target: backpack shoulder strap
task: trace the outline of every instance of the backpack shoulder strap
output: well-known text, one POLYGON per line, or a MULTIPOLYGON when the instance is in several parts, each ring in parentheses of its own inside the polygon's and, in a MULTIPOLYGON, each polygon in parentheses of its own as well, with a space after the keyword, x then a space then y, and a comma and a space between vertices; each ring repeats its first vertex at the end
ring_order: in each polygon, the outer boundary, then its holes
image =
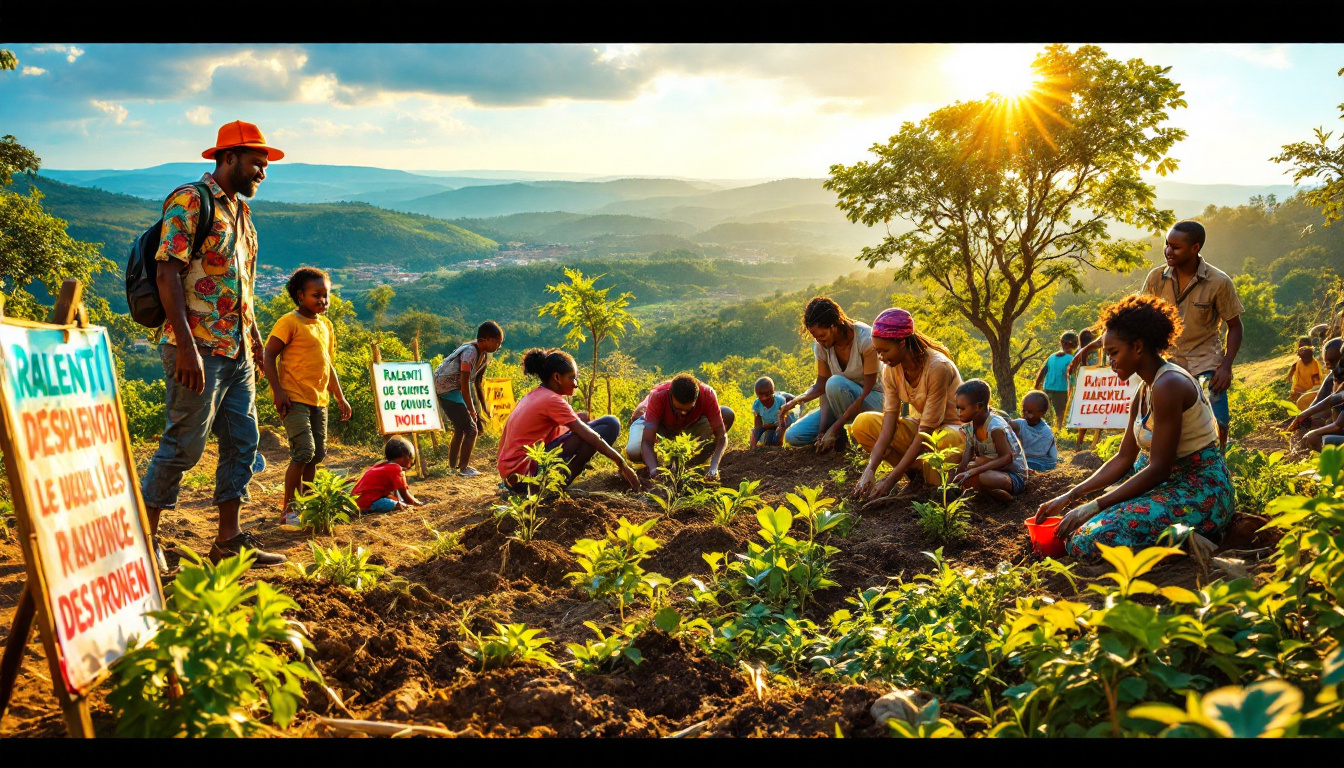
POLYGON ((193 241, 192 253, 194 254, 200 250, 209 234, 214 220, 214 209, 213 196, 208 186, 203 182, 195 182, 190 185, 198 191, 200 198, 200 203, 198 209, 198 218, 193 241))

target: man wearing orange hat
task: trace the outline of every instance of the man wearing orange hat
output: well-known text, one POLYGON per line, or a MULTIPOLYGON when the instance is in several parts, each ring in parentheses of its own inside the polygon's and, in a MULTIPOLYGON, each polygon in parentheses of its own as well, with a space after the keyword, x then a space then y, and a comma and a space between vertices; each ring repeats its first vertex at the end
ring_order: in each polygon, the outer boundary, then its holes
POLYGON ((203 158, 215 160, 217 166, 197 183, 178 187, 164 202, 160 249, 156 255, 156 284, 167 316, 160 345, 167 386, 167 425, 141 485, 160 569, 166 571, 166 560, 156 538, 160 512, 177 506, 182 475, 199 463, 209 433, 217 435, 219 452, 213 499, 219 510, 218 534, 209 554, 213 562, 237 554, 243 546, 255 551, 257 566, 284 563, 286 556, 263 551, 254 535, 240 530, 238 510, 247 497, 259 440, 255 402, 255 383, 264 348, 254 314, 254 282, 258 239, 245 198, 254 196, 269 162, 283 158, 283 152, 268 145, 257 126, 237 120, 220 128, 215 146, 202 152, 203 158), (210 231, 197 250, 192 250, 202 208, 202 194, 211 197, 210 231))

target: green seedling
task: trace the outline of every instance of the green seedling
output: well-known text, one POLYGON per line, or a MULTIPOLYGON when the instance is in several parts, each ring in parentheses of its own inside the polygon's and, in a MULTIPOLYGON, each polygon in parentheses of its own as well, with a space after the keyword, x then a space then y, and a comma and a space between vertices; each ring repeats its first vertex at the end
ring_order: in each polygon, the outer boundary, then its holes
POLYGON ((298 512, 300 526, 310 528, 318 535, 330 535, 338 523, 349 524, 352 518, 360 516, 359 508, 350 490, 355 484, 342 474, 337 474, 324 469, 318 469, 312 482, 308 484, 305 492, 296 494, 293 500, 294 507, 298 512))
POLYGON ((305 565, 290 561, 289 565, 301 579, 322 581, 348 588, 356 592, 368 590, 375 586, 379 577, 386 571, 383 567, 369 562, 370 553, 362 547, 356 549, 353 542, 343 548, 337 545, 325 549, 313 541, 309 541, 314 563, 305 565))
POLYGON ((969 513, 968 504, 973 494, 967 490, 949 502, 949 493, 958 489, 956 485, 951 483, 951 478, 957 469, 959 462, 951 457, 960 452, 962 448, 954 446, 940 449, 936 446, 947 430, 939 430, 933 437, 924 436, 923 440, 928 450, 918 457, 928 466, 934 469, 940 477, 939 489, 942 501, 913 501, 912 505, 918 514, 921 529, 929 540, 938 543, 953 541, 964 537, 968 530, 969 513))
POLYGON ((159 625, 159 631, 144 644, 136 645, 114 665, 106 700, 115 715, 116 735, 145 738, 271 735, 276 730, 260 720, 267 715, 276 728, 287 729, 305 698, 302 683, 324 684, 319 673, 302 659, 312 647, 303 625, 285 615, 298 610, 298 605, 282 591, 261 580, 245 586, 239 581, 255 559, 249 549, 213 565, 186 548, 180 548, 186 560, 177 574, 164 610, 149 613, 159 625), (279 650, 286 647, 297 659, 289 660, 279 650))
POLYGON ((647 496, 656 503, 668 514, 684 509, 694 509, 703 507, 712 502, 713 493, 706 488, 702 473, 690 463, 702 450, 704 442, 687 433, 682 433, 673 438, 659 437, 655 445, 655 451, 659 460, 659 475, 661 479, 657 486, 663 493, 651 493, 647 496))
POLYGON ((561 457, 562 447, 547 450, 541 441, 526 448, 527 457, 538 466, 536 474, 522 478, 522 482, 529 486, 526 495, 510 495, 506 501, 493 507, 497 527, 506 518, 515 521, 515 530, 512 538, 522 542, 530 542, 543 521, 539 513, 543 503, 564 494, 565 483, 569 475, 569 467, 561 457))
POLYGON ((829 476, 832 483, 838 488, 842 487, 847 482, 848 474, 846 470, 842 468, 838 468, 830 471, 829 476))
POLYGON ((1308 462, 1296 462, 1286 461, 1283 451, 1268 453, 1234 444, 1229 446, 1224 458, 1231 473, 1238 507, 1244 511, 1254 514, 1263 514, 1268 504, 1276 498, 1298 494, 1307 491, 1315 474, 1313 466, 1308 462))
POLYGON ((603 674, 615 671, 625 659, 636 665, 642 663, 643 657, 639 650, 633 646, 635 638, 643 628, 641 624, 629 624, 607 636, 595 622, 587 621, 583 624, 594 632, 597 640, 590 640, 582 644, 576 643, 565 643, 573 659, 572 664, 576 670, 589 674, 603 674))
POLYGON ((661 544, 646 533, 657 523, 657 517, 635 525, 622 516, 615 532, 608 529, 605 539, 578 539, 570 551, 575 553, 581 570, 566 574, 566 578, 585 592, 590 599, 615 598, 623 622, 625 607, 632 603, 637 596, 644 594, 653 602, 670 583, 659 574, 646 572, 640 564, 661 544))
POLYGON ((723 527, 729 527, 738 514, 743 511, 753 511, 759 508, 763 502, 762 497, 756 492, 761 482, 744 480, 740 484, 738 489, 721 489, 715 494, 711 508, 714 512, 714 523, 723 527))
POLYGON ((462 531, 441 532, 434 528, 426 521, 422 519, 422 523, 433 538, 429 543, 417 547, 426 561, 446 557, 461 547, 462 531))
POLYGON ((535 664, 551 667, 559 667, 558 662, 543 648, 554 641, 539 635, 541 630, 531 629, 520 623, 506 625, 495 621, 496 634, 485 635, 473 633, 465 624, 460 624, 460 630, 465 639, 463 650, 467 655, 481 663, 480 672, 521 664, 535 664))

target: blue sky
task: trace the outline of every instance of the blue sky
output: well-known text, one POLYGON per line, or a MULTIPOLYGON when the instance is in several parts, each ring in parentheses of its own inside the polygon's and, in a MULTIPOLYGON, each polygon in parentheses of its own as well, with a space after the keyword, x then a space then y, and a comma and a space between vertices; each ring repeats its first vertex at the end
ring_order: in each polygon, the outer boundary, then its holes
MULTIPOLYGON (((255 123, 295 162, 366 165, 412 170, 497 169, 614 175, 658 175, 727 179, 825 175, 830 164, 854 162, 909 121, 954 100, 978 98, 1025 74, 1037 44, 474 45, 74 45, 66 43, 7 45, 19 57, 20 72, 0 74, 0 133, 12 133, 54 169, 133 168, 197 159, 221 123, 241 118, 255 123)), ((1287 184, 1286 168, 1267 161, 1283 143, 1310 138, 1313 127, 1341 130, 1337 105, 1344 101, 1344 45, 1235 45, 1103 44, 1110 55, 1169 65, 1190 106, 1174 113, 1172 122, 1190 133, 1172 154, 1182 162, 1172 180, 1193 183, 1287 184)))

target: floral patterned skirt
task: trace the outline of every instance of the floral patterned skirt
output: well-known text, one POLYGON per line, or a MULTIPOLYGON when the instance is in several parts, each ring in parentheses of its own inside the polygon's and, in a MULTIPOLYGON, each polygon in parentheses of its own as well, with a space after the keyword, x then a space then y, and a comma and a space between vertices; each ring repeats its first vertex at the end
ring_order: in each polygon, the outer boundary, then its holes
MULTIPOLYGON (((1232 517, 1235 507, 1235 498, 1230 473, 1217 443, 1176 461, 1169 479, 1143 495, 1104 510, 1079 527, 1066 543, 1068 554, 1084 562, 1100 562, 1099 543, 1111 546, 1128 546, 1134 550, 1156 545, 1158 536, 1170 525, 1185 524, 1207 538, 1218 540, 1232 517)), ((1139 455, 1130 476, 1149 464, 1149 455, 1145 452, 1139 455)))

